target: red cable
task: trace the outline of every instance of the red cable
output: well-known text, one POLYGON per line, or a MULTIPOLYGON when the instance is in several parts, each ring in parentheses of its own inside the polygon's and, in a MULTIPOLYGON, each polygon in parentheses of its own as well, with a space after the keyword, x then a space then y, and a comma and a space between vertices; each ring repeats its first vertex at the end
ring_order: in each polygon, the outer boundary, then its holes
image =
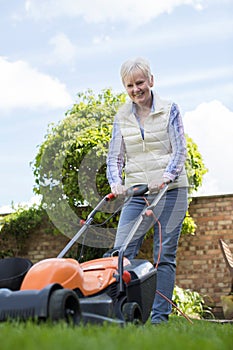
MULTIPOLYGON (((154 266, 157 270, 160 259, 162 248, 162 231, 161 224, 157 217, 155 215, 152 209, 149 215, 153 215, 154 218, 158 225, 159 231, 159 249, 158 256, 156 264, 154 264, 154 266)), ((168 302, 180 312, 180 314, 184 317, 192 324, 193 324, 192 320, 177 307, 172 301, 160 292, 157 290, 156 289, 156 293, 166 300, 168 302)), ((149 205, 149 203, 145 197, 143 197, 147 205, 148 207, 149 205)))
MULTIPOLYGON (((155 215, 153 211, 151 210, 150 214, 148 215, 153 215, 154 218, 158 225, 159 231, 159 249, 157 261, 154 265, 155 268, 157 269, 160 259, 161 255, 162 247, 162 229, 161 224, 157 217, 155 215)), ((148 201, 145 197, 143 197, 148 207, 150 205, 148 201)))
POLYGON ((177 307, 172 301, 163 294, 157 290, 156 289, 156 293, 162 297, 174 307, 180 312, 182 316, 183 316, 192 324, 193 324, 192 320, 177 307))

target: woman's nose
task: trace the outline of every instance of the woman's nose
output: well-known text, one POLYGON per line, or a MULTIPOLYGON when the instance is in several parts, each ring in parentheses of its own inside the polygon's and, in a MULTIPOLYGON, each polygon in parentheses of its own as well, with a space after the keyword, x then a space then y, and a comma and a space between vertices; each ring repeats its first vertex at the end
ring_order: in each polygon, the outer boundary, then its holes
POLYGON ((133 91, 136 92, 140 91, 140 88, 135 84, 133 87, 133 91))

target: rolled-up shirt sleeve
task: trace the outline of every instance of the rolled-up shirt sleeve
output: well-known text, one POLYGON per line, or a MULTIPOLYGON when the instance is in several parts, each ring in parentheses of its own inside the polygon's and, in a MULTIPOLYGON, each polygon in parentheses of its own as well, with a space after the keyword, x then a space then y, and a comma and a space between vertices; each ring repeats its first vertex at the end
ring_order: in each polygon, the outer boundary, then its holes
POLYGON ((114 183, 118 184, 122 184, 122 173, 124 165, 124 163, 125 147, 124 142, 119 125, 119 124, 116 117, 113 124, 112 136, 110 141, 107 159, 107 178, 110 185, 114 183))
POLYGON ((172 150, 172 155, 169 163, 168 164, 164 173, 164 177, 165 177, 173 181, 178 177, 182 170, 184 166, 187 155, 186 141, 183 124, 181 115, 178 106, 173 102, 170 113, 170 117, 168 129, 172 150))

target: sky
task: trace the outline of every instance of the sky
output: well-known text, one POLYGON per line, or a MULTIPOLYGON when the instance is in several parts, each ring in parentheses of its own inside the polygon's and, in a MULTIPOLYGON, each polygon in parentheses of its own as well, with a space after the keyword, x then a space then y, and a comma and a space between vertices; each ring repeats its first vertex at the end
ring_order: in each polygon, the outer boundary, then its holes
POLYGON ((209 171, 204 177, 203 185, 196 195, 217 195, 233 193, 233 182, 230 175, 233 171, 232 153, 233 149, 233 23, 232 19, 233 7, 233 0, 146 0, 142 1, 128 0, 111 1, 107 0, 39 0, 0 0, 0 170, 0 212, 7 212, 12 204, 32 203, 39 199, 33 195, 34 178, 31 163, 34 159, 51 123, 58 123, 77 100, 77 94, 91 88, 96 94, 107 88, 112 88, 114 92, 124 91, 119 74, 121 63, 129 58, 140 56, 150 61, 155 81, 155 91, 163 98, 167 98, 177 103, 181 111, 186 133, 195 141, 209 171))

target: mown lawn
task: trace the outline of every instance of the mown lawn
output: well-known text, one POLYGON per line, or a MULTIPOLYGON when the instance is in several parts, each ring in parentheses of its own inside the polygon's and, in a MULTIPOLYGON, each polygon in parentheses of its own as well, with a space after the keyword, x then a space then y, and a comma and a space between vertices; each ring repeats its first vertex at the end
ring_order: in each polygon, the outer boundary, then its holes
POLYGON ((145 350, 177 350, 185 349, 190 350, 194 349, 203 350, 207 349, 218 350, 233 349, 233 324, 219 324, 207 321, 195 320, 192 324, 182 317, 177 317, 173 316, 167 325, 153 326, 149 322, 142 326, 138 326, 130 324, 124 327, 120 327, 116 325, 110 325, 96 326, 92 325, 80 326, 70 326, 64 323, 54 324, 45 323, 38 325, 30 322, 24 323, 0 323, 0 350, 7 350, 18 349, 27 350, 39 349, 42 350, 86 349, 91 350, 109 349, 108 350, 138 349, 145 350))

